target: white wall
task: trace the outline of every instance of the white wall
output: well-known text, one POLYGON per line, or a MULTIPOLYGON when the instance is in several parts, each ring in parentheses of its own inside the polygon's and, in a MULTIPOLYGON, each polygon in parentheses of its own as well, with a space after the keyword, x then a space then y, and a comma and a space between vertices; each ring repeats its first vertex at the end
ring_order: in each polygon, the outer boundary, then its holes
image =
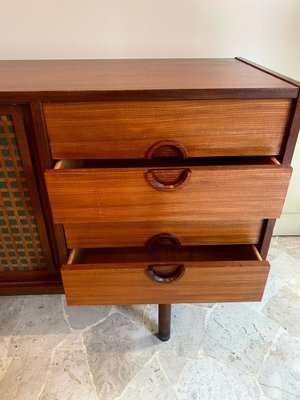
MULTIPOLYGON (((300 0, 295 0, 0 0, 1 19, 0 28, 0 59, 69 58, 178 57, 227 57, 242 56, 285 74, 300 80, 300 0)), ((300 144, 293 159, 294 173, 283 215, 276 228, 276 233, 293 234, 300 234, 300 144)))

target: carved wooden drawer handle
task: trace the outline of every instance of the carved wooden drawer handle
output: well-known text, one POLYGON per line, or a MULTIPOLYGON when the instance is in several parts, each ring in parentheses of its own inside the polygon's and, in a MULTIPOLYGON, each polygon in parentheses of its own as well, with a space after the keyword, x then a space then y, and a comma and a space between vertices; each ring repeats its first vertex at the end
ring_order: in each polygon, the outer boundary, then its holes
POLYGON ((188 157, 188 153, 186 149, 180 142, 173 140, 162 140, 156 143, 147 150, 145 156, 146 159, 155 159, 163 157, 178 157, 184 159, 188 157))
POLYGON ((160 283, 171 283, 176 281, 182 277, 185 271, 184 265, 164 264, 152 264, 154 265, 149 265, 147 271, 146 271, 149 278, 154 281, 160 283))
POLYGON ((183 169, 150 169, 146 174, 146 178, 149 184, 154 188, 158 190, 174 190, 180 188, 187 183, 189 178, 192 171, 188 167, 183 169))
POLYGON ((146 247, 151 247, 161 245, 171 245, 177 248, 181 246, 181 243, 179 239, 175 234, 164 232, 165 233, 160 233, 153 236, 149 238, 145 244, 146 247))

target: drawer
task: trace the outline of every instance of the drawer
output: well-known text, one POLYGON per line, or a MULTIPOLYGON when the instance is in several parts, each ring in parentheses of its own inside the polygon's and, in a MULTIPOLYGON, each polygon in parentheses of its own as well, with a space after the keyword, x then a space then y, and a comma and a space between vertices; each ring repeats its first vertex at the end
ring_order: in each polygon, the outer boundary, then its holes
POLYGON ((164 221, 169 222, 189 221, 252 220, 275 218, 280 216, 291 173, 291 167, 281 165, 273 158, 258 159, 256 164, 240 165, 234 165, 232 160, 230 165, 214 166, 165 167, 157 168, 140 167, 128 168, 101 168, 89 167, 73 168, 67 168, 69 162, 62 162, 58 164, 57 169, 46 171, 45 176, 53 217, 55 223, 114 222, 164 221))
POLYGON ((148 157, 152 150, 159 142, 170 141, 174 144, 178 143, 188 157, 211 156, 275 155, 279 154, 290 113, 292 103, 291 99, 240 99, 236 100, 198 100, 176 101, 140 101, 69 103, 45 103, 43 107, 53 159, 122 158, 141 158, 148 157))
POLYGON ((254 244, 258 243, 263 222, 262 220, 246 221, 226 221, 204 221, 200 222, 196 221, 168 222, 163 221, 141 222, 125 222, 127 223, 111 222, 67 224, 64 225, 66 239, 68 248, 118 247, 137 246, 142 246, 146 244, 150 238, 162 232, 169 233, 176 236, 183 245, 231 244, 254 244))
POLYGON ((72 250, 68 263, 62 267, 62 277, 68 305, 122 304, 200 302, 260 301, 269 272, 269 263, 262 260, 256 248, 250 244, 245 246, 183 246, 176 249, 164 246, 148 250, 144 248, 88 249, 72 250))

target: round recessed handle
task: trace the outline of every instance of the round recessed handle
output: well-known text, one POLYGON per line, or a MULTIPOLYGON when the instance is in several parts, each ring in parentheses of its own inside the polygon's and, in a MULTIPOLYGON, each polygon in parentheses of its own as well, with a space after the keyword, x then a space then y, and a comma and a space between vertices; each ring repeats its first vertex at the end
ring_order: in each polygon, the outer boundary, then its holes
POLYGON ((173 169, 161 168, 162 169, 156 168, 158 169, 149 169, 146 173, 146 178, 148 182, 151 186, 157 190, 173 190, 178 189, 188 182, 190 176, 192 171, 188 168, 171 168, 173 169))
POLYGON ((152 280, 159 283, 172 283, 180 279, 183 275, 185 271, 184 265, 164 264, 151 264, 153 265, 149 265, 147 270, 146 271, 148 277, 152 280))
POLYGON ((145 246, 149 248, 156 246, 167 245, 171 245, 175 248, 179 248, 181 245, 181 243, 179 239, 176 235, 171 233, 164 232, 155 235, 151 237, 146 241, 145 246))
POLYGON ((184 159, 188 157, 188 153, 185 147, 179 142, 175 140, 161 140, 153 145, 146 151, 145 156, 146 159, 155 159, 165 157, 176 157, 184 159))

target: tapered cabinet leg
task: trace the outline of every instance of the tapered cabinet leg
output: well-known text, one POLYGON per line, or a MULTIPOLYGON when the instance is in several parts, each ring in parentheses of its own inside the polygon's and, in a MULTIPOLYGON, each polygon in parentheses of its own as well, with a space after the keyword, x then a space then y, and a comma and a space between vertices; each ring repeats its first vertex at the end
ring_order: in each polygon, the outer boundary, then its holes
POLYGON ((169 340, 170 336, 171 320, 171 304, 159 304, 158 307, 158 323, 159 327, 157 336, 161 341, 165 341, 169 340))

